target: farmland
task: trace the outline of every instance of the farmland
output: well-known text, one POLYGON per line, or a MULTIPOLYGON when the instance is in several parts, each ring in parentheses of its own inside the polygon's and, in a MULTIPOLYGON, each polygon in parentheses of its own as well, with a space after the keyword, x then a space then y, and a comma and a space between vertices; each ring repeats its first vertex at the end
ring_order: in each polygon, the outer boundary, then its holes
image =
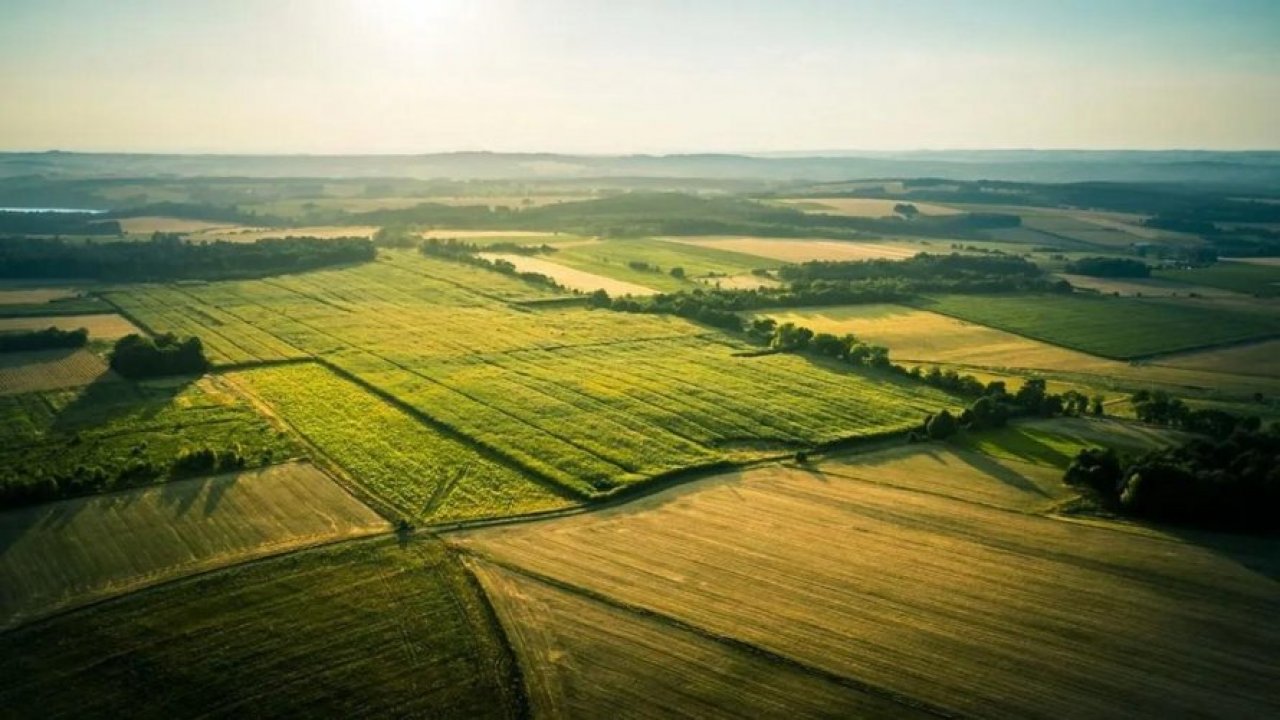
POLYGON ((1268 297, 1280 295, 1280 267, 1264 264, 1224 261, 1220 261, 1208 267, 1160 270, 1157 273, 1159 277, 1180 282, 1213 287, 1246 294, 1268 297))
POLYGON ((53 486, 56 495, 76 494, 168 479, 173 461, 185 450, 205 447, 221 452, 233 451, 250 467, 293 456, 297 451, 292 442, 216 379, 207 378, 192 382, 98 382, 84 387, 0 396, 0 466, 6 483, 21 486, 53 486))
POLYGON ((266 469, 202 479, 174 481, 168 485, 67 500, 0 513, 0 606, 0 627, 24 622, 74 606, 176 577, 318 543, 388 531, 390 526, 307 463, 291 463, 266 469))
POLYGON ((531 513, 566 507, 571 501, 564 492, 538 485, 514 469, 485 456, 465 442, 446 435, 322 367, 308 364, 243 371, 226 377, 264 401, 313 446, 338 465, 378 502, 415 521, 448 521, 531 513))
POLYGON ((1078 295, 1062 296, 943 296, 920 302, 922 308, 1103 357, 1128 359, 1254 339, 1264 339, 1280 334, 1280 320, 1261 314, 1214 307, 1193 301, 1178 302, 1122 298, 1103 298, 1078 295))
MULTIPOLYGON (((895 475, 929 493, 881 485, 877 464, 900 462, 896 455, 884 460, 874 456, 809 470, 769 467, 721 476, 590 515, 452 534, 448 541, 478 559, 534 584, 630 612, 634 621, 684 629, 824 677, 840 678, 903 704, 902 712, 923 708, 939 713, 1001 717, 1052 716, 1128 717, 1135 706, 1157 714, 1205 713, 1241 717, 1273 714, 1278 708, 1271 682, 1278 632, 1270 620, 1280 605, 1273 580, 1207 548, 1173 538, 1047 518, 947 496, 962 493, 975 500, 983 482, 1007 500, 1002 473, 969 472, 969 483, 951 476, 958 467, 949 461, 934 465, 944 476, 920 475, 921 465, 903 467, 895 475), (834 474, 855 467, 869 482, 834 474), (926 487, 929 477, 938 477, 940 494, 926 487)), ((646 668, 682 646, 684 632, 675 632, 670 645, 652 641, 628 651, 643 654, 634 664, 646 668)), ((575 639, 584 632, 562 609, 550 615, 564 619, 546 632, 575 639)), ((539 638, 514 638, 533 645, 521 655, 539 652, 539 638)), ((496 604, 529 602, 518 595, 496 604)))
POLYGON ((122 316, 111 314, 93 314, 89 315, 62 315, 43 317, 36 316, 0 318, 0 332, 35 330, 53 327, 63 330, 88 329, 90 340, 99 340, 114 341, 129 334, 138 333, 139 329, 122 316))
MULTIPOLYGON (((653 288, 574 268, 552 260, 513 254, 485 252, 478 255, 488 260, 499 260, 511 263, 518 272, 533 272, 548 276, 564 287, 575 291, 590 292, 597 290, 604 290, 611 296, 642 296, 654 294, 658 291, 653 288)), ((644 280, 662 280, 658 276, 644 280)))
POLYGON ((118 379, 100 356, 86 350, 54 349, 50 350, 0 354, 0 396, 88 385, 93 383, 108 382, 118 379))
MULTIPOLYGON (((896 214, 894 208, 903 201, 891 199, 875 198, 855 198, 840 197, 836 198, 809 198, 784 200, 780 202, 808 212, 812 212, 875 218, 892 216, 896 214)), ((962 211, 942 205, 930 203, 912 202, 912 204, 921 215, 951 215, 958 214, 962 211)))
POLYGON ((0 661, 0 705, 10 714, 50 718, 121 717, 165 718, 188 714, 193 707, 214 716, 283 717, 307 709, 342 717, 518 717, 520 708, 515 669, 470 580, 436 542, 425 538, 402 546, 390 541, 368 541, 299 553, 158 587, 6 633, 0 661))
POLYGON ((215 362, 229 364, 314 356, 430 420, 495 452, 521 470, 562 485, 568 492, 593 494, 691 466, 708 464, 772 448, 776 450, 906 429, 931 410, 955 403, 948 396, 902 379, 836 368, 793 356, 737 357, 746 347, 688 321, 662 316, 634 316, 621 323, 613 313, 575 308, 539 311, 534 317, 507 302, 549 294, 519 281, 484 270, 404 253, 389 253, 375 265, 258 281, 143 288, 107 296, 154 330, 200 334, 215 362), (758 401, 761 392, 788 398, 784 405, 764 406, 758 401))
POLYGON ((1185 369, 1234 373, 1280 379, 1280 340, 1272 340, 1232 347, 1199 351, 1162 358, 1158 360, 1159 365, 1185 369))
POLYGON ((685 290, 695 287, 692 279, 718 275, 733 275, 748 274, 752 269, 773 267, 778 264, 753 255, 728 250, 654 239, 616 239, 605 242, 568 246, 548 258, 552 262, 666 292, 685 290), (670 270, 677 267, 684 271, 684 278, 671 277, 670 270))
POLYGON ((930 249, 927 241, 917 245, 900 242, 860 242, 794 238, 734 237, 707 236, 701 237, 668 238, 672 240, 706 248, 755 256, 769 260, 796 263, 814 260, 850 261, 876 259, 903 259, 930 249))

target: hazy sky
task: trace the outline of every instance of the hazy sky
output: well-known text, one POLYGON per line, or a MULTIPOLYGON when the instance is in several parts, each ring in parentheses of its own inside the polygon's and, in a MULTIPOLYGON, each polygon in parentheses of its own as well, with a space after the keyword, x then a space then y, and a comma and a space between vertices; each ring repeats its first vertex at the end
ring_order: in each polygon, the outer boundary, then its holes
POLYGON ((0 0, 0 149, 243 152, 423 152, 468 149, 591 152, 649 152, 1020 147, 1123 148, 1280 148, 1280 0, 897 1, 603 0, 0 0))

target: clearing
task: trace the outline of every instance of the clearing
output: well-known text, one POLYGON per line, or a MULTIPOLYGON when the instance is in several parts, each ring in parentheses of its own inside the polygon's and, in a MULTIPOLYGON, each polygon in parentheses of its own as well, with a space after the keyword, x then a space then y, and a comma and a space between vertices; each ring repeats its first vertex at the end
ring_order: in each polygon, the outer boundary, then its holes
POLYGON ((49 503, 0 512, 0 627, 8 627, 75 606, 181 576, 306 546, 391 530, 389 524, 308 463, 291 463, 242 473, 171 482, 166 485, 49 503))
POLYGON ((18 717, 65 718, 168 718, 185 716, 198 707, 206 717, 287 717, 312 714, 336 717, 441 717, 514 718, 522 716, 518 672, 472 579, 435 541, 423 539, 401 545, 391 540, 371 540, 296 553, 161 586, 5 633, 6 652, 0 657, 0 708, 18 717))
MULTIPOLYGON (((940 485, 927 493, 886 486, 875 464, 858 471, 878 482, 866 482, 823 472, 774 466, 736 472, 665 491, 624 506, 552 520, 456 533, 448 541, 484 562, 538 583, 737 647, 754 648, 758 657, 824 677, 834 677, 912 710, 992 717, 1130 717, 1137 706, 1153 716, 1266 717, 1280 712, 1274 687, 1280 637, 1280 588, 1272 577, 1234 561, 1232 548, 1246 543, 1261 556, 1275 557, 1276 540, 1223 538, 1212 549, 1149 530, 1059 520, 946 497, 957 463, 938 464, 940 485)), ((652 664, 678 646, 627 648, 652 664)), ((902 481, 927 487, 918 467, 897 471, 902 481)), ((1003 469, 979 481, 994 489, 1006 483, 1003 469)), ((965 471, 972 479, 985 473, 982 467, 965 471)), ((574 633, 572 624, 550 633, 574 633)), ((500 608, 520 597, 495 601, 500 608)))

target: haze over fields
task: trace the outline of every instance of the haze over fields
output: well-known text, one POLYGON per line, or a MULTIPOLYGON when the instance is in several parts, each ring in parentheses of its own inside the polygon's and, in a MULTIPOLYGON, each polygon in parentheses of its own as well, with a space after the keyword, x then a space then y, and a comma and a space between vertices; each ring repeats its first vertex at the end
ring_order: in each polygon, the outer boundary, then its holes
POLYGON ((0 8, 0 718, 33 718, 1083 718, 1280 718, 1280 5, 1259 0, 974 2, 369 0, 12 0, 0 8))

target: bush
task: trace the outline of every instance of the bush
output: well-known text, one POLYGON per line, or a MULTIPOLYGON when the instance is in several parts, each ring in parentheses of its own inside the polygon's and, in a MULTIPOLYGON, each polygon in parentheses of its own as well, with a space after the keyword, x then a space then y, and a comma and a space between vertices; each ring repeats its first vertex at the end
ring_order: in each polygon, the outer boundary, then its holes
POLYGON ((86 343, 88 338, 88 331, 84 328, 66 331, 53 327, 44 329, 0 334, 0 352, 11 352, 50 349, 83 347, 86 343))
POLYGON ((208 369, 209 363, 204 354, 202 342, 196 336, 180 339, 172 334, 157 335, 154 339, 135 334, 130 334, 118 340, 110 355, 110 367, 127 378, 141 378, 202 373, 208 369))
POLYGON ((940 412, 929 419, 925 427, 928 438, 935 440, 941 440, 952 436, 958 431, 959 427, 955 417, 948 411, 944 409, 940 412))

